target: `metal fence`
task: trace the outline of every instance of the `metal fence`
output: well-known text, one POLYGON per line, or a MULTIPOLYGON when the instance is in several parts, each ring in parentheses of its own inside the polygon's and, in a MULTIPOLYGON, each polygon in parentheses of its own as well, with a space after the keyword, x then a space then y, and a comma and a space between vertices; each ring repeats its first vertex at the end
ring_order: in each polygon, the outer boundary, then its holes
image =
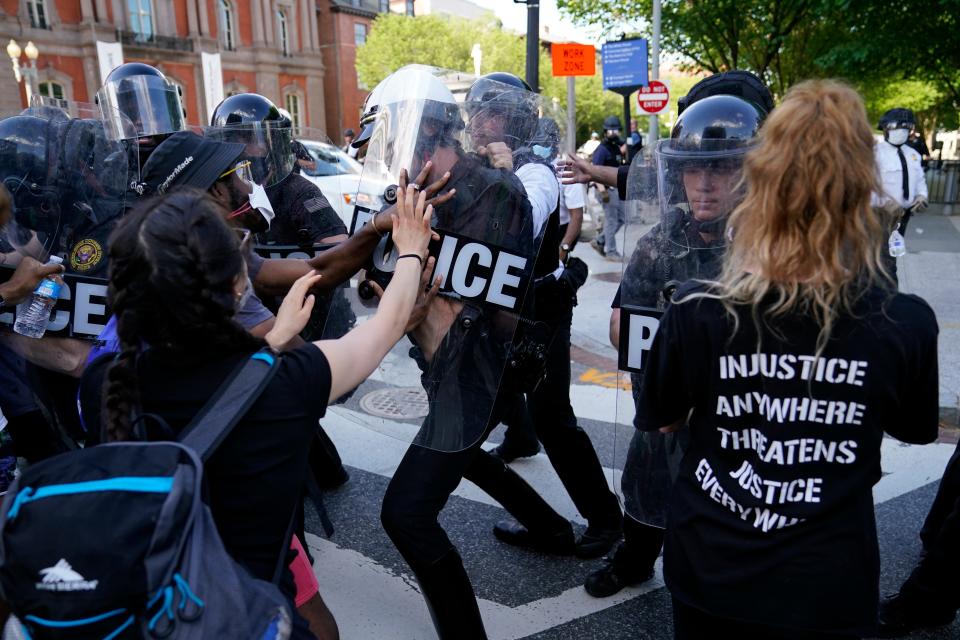
POLYGON ((957 204, 960 200, 960 161, 952 160, 932 161, 924 174, 927 182, 930 202, 942 204, 957 204))

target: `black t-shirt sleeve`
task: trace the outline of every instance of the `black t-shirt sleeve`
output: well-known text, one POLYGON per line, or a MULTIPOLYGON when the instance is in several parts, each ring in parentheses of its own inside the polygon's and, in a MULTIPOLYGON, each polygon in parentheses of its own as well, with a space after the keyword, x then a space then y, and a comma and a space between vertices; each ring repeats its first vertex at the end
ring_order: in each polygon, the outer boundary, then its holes
POLYGON ((623 165, 618 167, 617 176, 617 188, 619 197, 622 201, 627 199, 627 182, 630 165, 623 165))
POLYGON ((938 361, 938 327, 934 313, 927 304, 918 298, 909 295, 913 303, 909 303, 908 312, 915 317, 902 328, 907 345, 906 370, 903 374, 903 381, 906 386, 902 391, 902 415, 887 421, 885 429, 888 434, 906 443, 923 444, 935 441, 939 434, 939 384, 938 361))
MULTIPOLYGON (((691 383, 686 373, 693 370, 692 363, 685 363, 683 343, 695 337, 683 328, 683 318, 687 309, 671 304, 662 318, 649 355, 639 394, 635 424, 639 430, 653 431, 669 425, 686 416, 693 403, 689 391, 691 383)), ((697 352, 694 344, 689 352, 697 352)))
POLYGON ((86 431, 86 446, 94 446, 102 441, 102 429, 103 425, 102 412, 103 393, 105 388, 107 371, 116 358, 117 353, 109 352, 99 356, 87 365, 81 378, 78 393, 78 405, 80 412, 81 423, 86 431))
POLYGON ((325 414, 331 386, 331 374, 328 361, 322 351, 311 342, 298 348, 283 354, 283 363, 286 377, 292 382, 291 393, 296 394, 298 402, 303 402, 308 413, 319 418, 325 414))
POLYGON ((622 285, 619 285, 611 304, 611 309, 619 309, 621 306, 621 295, 622 285))

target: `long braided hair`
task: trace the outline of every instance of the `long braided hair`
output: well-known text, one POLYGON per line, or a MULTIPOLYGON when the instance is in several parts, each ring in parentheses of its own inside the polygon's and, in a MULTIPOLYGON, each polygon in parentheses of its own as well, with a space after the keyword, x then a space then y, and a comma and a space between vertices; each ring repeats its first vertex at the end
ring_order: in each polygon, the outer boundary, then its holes
POLYGON ((110 277, 108 299, 116 318, 120 353, 108 372, 104 401, 105 441, 131 440, 132 414, 139 401, 138 357, 145 347, 184 359, 208 358, 258 350, 265 342, 250 335, 234 320, 236 279, 243 273, 243 261, 237 236, 224 221, 225 212, 219 204, 205 193, 195 190, 178 190, 142 204, 122 220, 110 239, 110 277))

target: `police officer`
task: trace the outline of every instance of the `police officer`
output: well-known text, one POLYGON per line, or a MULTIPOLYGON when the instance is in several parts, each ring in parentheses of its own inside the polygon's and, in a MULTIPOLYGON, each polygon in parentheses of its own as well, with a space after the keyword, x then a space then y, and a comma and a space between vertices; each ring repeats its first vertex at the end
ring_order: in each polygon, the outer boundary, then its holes
MULTIPOLYGON (((697 103, 689 104, 676 123, 669 139, 661 142, 656 150, 659 179, 631 175, 631 180, 641 188, 658 183, 662 220, 638 241, 613 303, 610 325, 612 345, 621 348, 620 323, 621 305, 664 310, 677 286, 690 278, 710 278, 718 276, 724 250, 725 222, 741 194, 737 184, 744 154, 752 145, 766 112, 760 105, 732 95, 699 95, 697 103)), ((624 587, 649 579, 663 543, 667 501, 672 478, 686 445, 687 431, 668 434, 636 432, 631 441, 621 483, 625 501, 624 541, 602 568, 590 574, 585 581, 586 592, 595 597, 608 597, 624 587)), ((641 382, 640 373, 630 374, 635 403, 641 382)))
MULTIPOLYGON (((571 246, 563 247, 564 235, 558 230, 548 233, 551 243, 545 239, 537 260, 544 265, 534 284, 535 319, 550 328, 543 380, 526 394, 526 403, 518 403, 519 411, 527 410, 534 430, 533 440, 541 442, 550 461, 575 505, 588 522, 588 529, 574 545, 565 549, 585 558, 596 558, 607 552, 620 537, 622 516, 617 498, 609 488, 599 459, 588 435, 578 424, 570 400, 570 333, 577 289, 586 280, 586 265, 575 258, 557 267, 555 250, 565 257, 571 246)), ((559 539, 572 541, 572 531, 559 530, 544 538, 513 520, 504 520, 494 527, 496 538, 509 544, 557 552, 559 539)), ((531 146, 536 156, 551 164, 560 146, 559 130, 555 122, 541 117, 536 142, 531 146)), ((525 426, 525 416, 515 414, 506 419, 508 427, 503 443, 494 450, 495 455, 508 462, 520 451, 517 430, 525 426)), ((559 223, 559 213, 554 212, 548 224, 559 223)), ((555 174, 551 173, 552 182, 558 183, 555 174)))
MULTIPOLYGON (((398 466, 384 496, 381 517, 384 528, 416 576, 440 638, 470 640, 487 637, 473 591, 459 555, 436 518, 463 477, 473 481, 511 512, 523 515, 524 525, 539 533, 557 531, 572 536, 569 523, 554 512, 514 471, 479 447, 487 435, 499 422, 504 400, 513 401, 517 391, 504 392, 501 378, 519 321, 516 315, 483 301, 442 294, 427 300, 409 327, 431 408, 417 437, 398 466)), ((479 79, 464 104, 470 116, 471 146, 477 153, 466 153, 461 141, 465 118, 451 93, 440 80, 420 69, 403 68, 385 81, 375 105, 380 116, 366 119, 360 140, 370 139, 365 167, 378 170, 406 149, 415 167, 431 159, 433 175, 449 171, 453 199, 435 208, 433 226, 438 232, 497 246, 508 253, 532 258, 541 231, 556 206, 556 179, 551 200, 548 192, 537 191, 528 199, 524 186, 513 172, 497 167, 501 163, 513 163, 514 152, 524 153, 536 129, 538 97, 516 84, 489 77, 479 79), (402 129, 391 127, 400 113, 421 114, 419 124, 407 121, 402 129)), ((548 167, 526 169, 554 178, 548 167)), ((550 190, 546 177, 529 183, 550 190)), ((517 175, 530 160, 517 160, 517 175)), ((551 249, 552 268, 557 268, 557 254, 551 249)))
POLYGON ((921 154, 906 144, 916 124, 913 112, 905 108, 896 108, 887 111, 881 116, 878 127, 883 133, 883 140, 876 144, 875 153, 878 169, 880 173, 882 193, 878 195, 880 200, 890 202, 904 210, 897 229, 902 236, 905 232, 912 213, 925 210, 928 205, 928 192, 921 161, 921 154))
POLYGON ((128 141, 132 155, 137 161, 132 174, 135 180, 139 180, 139 168, 143 167, 153 150, 171 134, 185 128, 185 113, 179 87, 167 79, 163 73, 148 64, 132 62, 120 65, 111 71, 96 96, 111 139, 128 141))
POLYGON ((263 235, 267 243, 307 245, 339 242, 346 239, 346 228, 318 187, 310 181, 293 171, 295 162, 291 123, 284 118, 274 103, 260 94, 246 93, 228 97, 216 107, 211 118, 211 128, 205 133, 229 141, 244 142, 257 179, 263 183, 276 217, 263 235))
MULTIPOLYGON (((616 234, 624 224, 624 208, 619 194, 599 184, 604 213, 603 234, 590 243, 596 249, 609 260, 619 261, 623 258, 616 248, 616 234)), ((618 167, 624 164, 624 157, 622 149, 623 142, 620 138, 622 127, 620 120, 616 115, 610 115, 603 121, 604 135, 602 142, 593 153, 592 161, 594 165, 609 167, 618 167)))

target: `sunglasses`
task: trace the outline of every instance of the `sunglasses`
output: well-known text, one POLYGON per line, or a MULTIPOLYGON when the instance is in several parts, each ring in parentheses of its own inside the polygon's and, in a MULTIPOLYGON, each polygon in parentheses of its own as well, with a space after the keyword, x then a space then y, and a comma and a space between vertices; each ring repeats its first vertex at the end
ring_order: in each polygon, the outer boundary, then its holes
POLYGON ((250 160, 245 160, 237 163, 231 168, 219 175, 218 180, 222 179, 234 173, 241 179, 248 182, 253 182, 253 178, 251 164, 252 164, 250 160))

